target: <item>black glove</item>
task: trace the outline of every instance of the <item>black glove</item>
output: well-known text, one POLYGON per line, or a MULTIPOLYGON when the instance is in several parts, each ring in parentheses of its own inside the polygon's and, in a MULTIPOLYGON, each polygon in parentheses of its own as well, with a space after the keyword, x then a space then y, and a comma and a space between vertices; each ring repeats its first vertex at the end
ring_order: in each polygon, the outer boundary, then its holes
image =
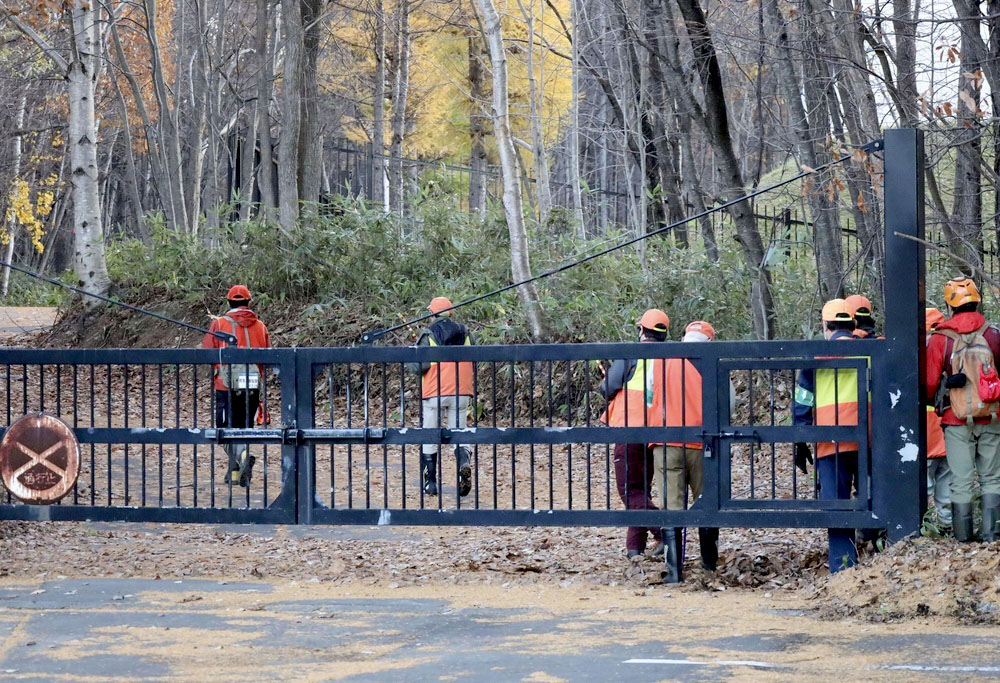
POLYGON ((957 389, 965 387, 967 383, 967 376, 963 373, 957 373, 947 377, 945 381, 945 387, 949 389, 957 389))
POLYGON ((806 443, 796 443, 795 446, 794 459, 794 463, 797 468, 801 470, 803 474, 807 474, 807 463, 812 464, 813 462, 813 457, 811 451, 806 443))

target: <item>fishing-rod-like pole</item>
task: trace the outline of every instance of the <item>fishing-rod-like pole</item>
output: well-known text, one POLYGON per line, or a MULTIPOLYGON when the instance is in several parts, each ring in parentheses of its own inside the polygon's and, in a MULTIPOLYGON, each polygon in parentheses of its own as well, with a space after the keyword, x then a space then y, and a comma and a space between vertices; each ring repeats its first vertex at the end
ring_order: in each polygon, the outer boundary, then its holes
POLYGON ((45 276, 25 268, 0 260, 0 267, 6 267, 53 285, 67 289, 79 294, 97 299, 101 301, 125 308, 172 324, 210 335, 232 345, 238 344, 235 335, 219 331, 214 331, 178 320, 173 319, 161 314, 138 307, 115 299, 91 292, 82 289, 45 276))
MULTIPOLYGON (((387 334, 423 321, 441 314, 482 300, 562 272, 571 268, 680 226, 786 185, 802 178, 816 173, 850 159, 852 155, 848 154, 814 168, 810 168, 792 177, 728 201, 647 233, 625 241, 577 260, 565 264, 522 281, 510 284, 471 298, 435 313, 429 313, 382 330, 373 330, 362 335, 361 342, 365 344, 371 344, 387 334)), ((883 140, 879 139, 857 148, 865 152, 872 153, 883 149, 883 140)))

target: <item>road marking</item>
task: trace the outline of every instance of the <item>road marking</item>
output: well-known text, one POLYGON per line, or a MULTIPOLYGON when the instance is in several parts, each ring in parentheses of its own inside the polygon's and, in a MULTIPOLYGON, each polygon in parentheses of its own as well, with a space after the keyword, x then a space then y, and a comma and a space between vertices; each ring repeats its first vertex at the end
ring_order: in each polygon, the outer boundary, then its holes
POLYGON ((925 665, 888 665, 877 668, 889 670, 898 670, 928 672, 951 672, 962 673, 966 672, 981 673, 996 673, 1000 672, 1000 666, 947 666, 925 665))
POLYGON ((637 659, 624 660, 624 664, 655 664, 678 665, 705 666, 746 666, 758 668, 783 668, 783 665, 751 660, 728 660, 706 661, 697 661, 682 659, 637 659))

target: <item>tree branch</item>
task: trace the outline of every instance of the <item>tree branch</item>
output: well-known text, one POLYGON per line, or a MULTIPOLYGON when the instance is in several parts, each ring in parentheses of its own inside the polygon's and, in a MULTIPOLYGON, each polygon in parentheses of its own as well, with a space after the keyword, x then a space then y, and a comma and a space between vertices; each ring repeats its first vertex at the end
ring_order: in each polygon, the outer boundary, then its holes
POLYGON ((48 58, 62 71, 64 75, 69 72, 69 63, 38 33, 31 27, 23 22, 8 8, 4 2, 0 1, 0 13, 8 19, 20 32, 37 45, 48 58))

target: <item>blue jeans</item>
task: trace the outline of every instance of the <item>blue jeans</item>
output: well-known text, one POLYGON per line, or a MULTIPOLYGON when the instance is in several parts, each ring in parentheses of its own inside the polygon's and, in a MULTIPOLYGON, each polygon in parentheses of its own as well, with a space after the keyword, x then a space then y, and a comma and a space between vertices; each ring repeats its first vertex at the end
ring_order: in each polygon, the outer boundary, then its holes
MULTIPOLYGON (((851 499, 855 482, 858 474, 858 452, 852 451, 818 458, 816 464, 820 487, 819 497, 824 500, 835 499, 851 499)), ((829 569, 832 574, 857 563, 857 551, 854 540, 854 529, 828 529, 829 549, 829 569)))

